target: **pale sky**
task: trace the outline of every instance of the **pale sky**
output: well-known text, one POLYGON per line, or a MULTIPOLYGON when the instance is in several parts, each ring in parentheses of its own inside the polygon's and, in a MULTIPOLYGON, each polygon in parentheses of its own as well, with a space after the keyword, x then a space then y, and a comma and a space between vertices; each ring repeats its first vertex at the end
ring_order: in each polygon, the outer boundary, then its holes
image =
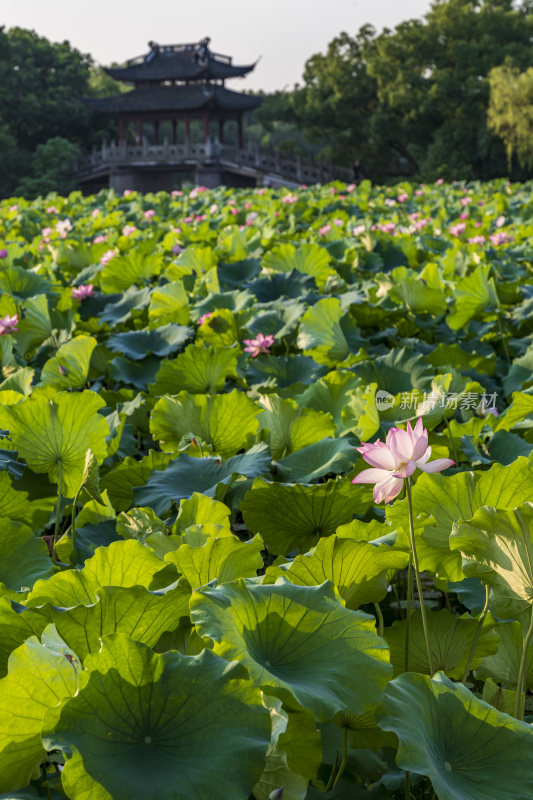
POLYGON ((232 56, 235 64, 250 63, 261 57, 255 71, 245 79, 235 79, 228 84, 236 90, 251 89, 271 91, 291 87, 301 79, 305 61, 315 52, 324 52, 330 40, 343 30, 353 35, 363 24, 372 23, 379 31, 384 27, 392 27, 404 20, 423 16, 429 9, 431 0, 88 0, 4 0, 0 14, 0 24, 8 28, 16 26, 33 29, 40 35, 57 42, 67 39, 75 47, 85 53, 90 53, 99 64, 107 65, 114 61, 120 62, 147 52, 147 41, 152 40, 162 44, 193 42, 210 35, 212 50, 232 56))

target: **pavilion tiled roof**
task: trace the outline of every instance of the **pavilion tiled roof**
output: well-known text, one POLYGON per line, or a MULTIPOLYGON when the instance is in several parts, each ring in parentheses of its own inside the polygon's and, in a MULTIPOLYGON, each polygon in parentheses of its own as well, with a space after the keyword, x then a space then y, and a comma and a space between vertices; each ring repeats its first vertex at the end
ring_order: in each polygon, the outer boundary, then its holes
POLYGON ((137 89, 110 97, 98 98, 84 98, 84 102, 95 110, 108 113, 169 112, 178 111, 206 110, 243 111, 255 109, 261 104, 262 97, 243 94, 229 90, 222 86, 202 84, 198 85, 191 84, 179 86, 165 86, 142 89, 137 89))

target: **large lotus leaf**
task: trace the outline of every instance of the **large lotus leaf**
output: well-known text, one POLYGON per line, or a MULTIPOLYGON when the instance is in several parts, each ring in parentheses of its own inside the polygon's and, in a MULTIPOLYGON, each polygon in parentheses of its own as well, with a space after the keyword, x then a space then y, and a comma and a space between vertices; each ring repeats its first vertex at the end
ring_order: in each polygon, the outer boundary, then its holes
POLYGON ((49 401, 42 397, 31 397, 16 406, 0 408, 0 427, 7 429, 14 447, 35 473, 47 473, 50 481, 58 483, 59 477, 59 467, 61 467, 63 494, 68 497, 74 497, 82 479, 86 452, 90 448, 99 464, 107 455, 105 437, 110 433, 106 420, 96 412, 106 404, 95 392, 87 391, 78 393, 60 392, 49 401))
POLYGON ((128 321, 133 315, 133 311, 140 311, 148 306, 152 291, 148 288, 139 289, 135 286, 132 286, 121 294, 116 294, 117 302, 107 302, 103 311, 98 314, 99 321, 114 325, 128 321))
POLYGON ((508 373, 504 378, 503 383, 506 395, 510 395, 523 389, 530 387, 533 381, 533 347, 530 346, 524 355, 518 358, 514 359, 508 373))
MULTIPOLYGON (((479 623, 477 619, 467 616, 460 617, 445 608, 437 612, 430 610, 427 615, 434 672, 443 671, 451 678, 458 680, 462 679, 479 623)), ((409 671, 430 675, 429 664, 420 611, 416 610, 411 614, 410 625, 409 671)), ((391 651, 390 656, 395 675, 404 672, 407 622, 403 620, 394 622, 391 628, 387 628, 384 634, 391 651)), ((494 628, 494 621, 487 617, 476 647, 475 654, 471 668, 474 669, 480 664, 483 657, 495 653, 498 647, 498 636, 494 628)))
POLYGON ((389 293, 389 298, 396 302, 402 302, 412 311, 416 314, 422 314, 439 315, 445 312, 447 307, 445 295, 440 289, 429 286, 422 282, 418 276, 414 277, 407 276, 394 283, 389 293))
POLYGON ((249 542, 240 542, 236 536, 224 536, 217 538, 210 537, 200 546, 192 546, 188 543, 184 543, 176 550, 167 554, 165 560, 176 565, 177 571, 184 576, 190 586, 194 588, 200 588, 216 578, 219 584, 226 583, 241 578, 256 576, 258 571, 263 568, 264 564, 261 552, 264 546, 261 537, 257 536, 249 542))
POLYGON ((354 448, 346 438, 342 439, 323 438, 322 440, 306 446, 288 455, 276 462, 276 470, 283 481, 297 483, 310 483, 330 474, 336 475, 348 472, 352 469, 354 461, 354 448))
POLYGON ((461 552, 465 560, 464 567, 465 575, 479 577, 492 587, 491 609, 504 619, 528 612, 533 603, 533 503, 527 502, 513 509, 498 509, 490 507, 479 508, 468 522, 457 522, 450 537, 450 547, 461 552))
POLYGON ((246 281, 246 287, 255 294, 259 302, 264 303, 275 301, 281 297, 300 299, 305 298, 306 294, 317 288, 314 279, 301 273, 294 269, 286 273, 274 273, 252 280, 246 281))
POLYGON ((403 392, 412 392, 413 388, 424 392, 430 389, 431 381, 434 375, 434 371, 422 354, 411 351, 406 348, 393 349, 385 355, 376 358, 358 362, 353 368, 353 372, 367 384, 376 383, 379 390, 384 390, 393 395, 403 392))
POLYGON ((263 257, 263 269, 278 271, 287 273, 294 269, 314 278, 319 288, 323 287, 330 276, 336 276, 336 272, 330 265, 331 257, 327 249, 315 243, 302 245, 298 248, 288 242, 275 247, 263 257))
MULTIPOLYGON (((521 658, 523 653, 524 635, 521 623, 516 620, 499 625, 498 632, 500 641, 496 652, 485 657, 476 671, 476 678, 484 680, 491 677, 505 688, 516 690, 518 679, 521 658)), ((526 679, 528 688, 533 690, 533 644, 530 643, 528 651, 526 679)))
POLYGON ((238 451, 250 447, 259 428, 257 416, 263 410, 244 394, 236 389, 229 393, 215 396, 201 395, 192 395, 187 392, 181 392, 174 397, 163 396, 156 404, 150 418, 150 430, 164 452, 175 452, 179 450, 182 438, 189 433, 210 445, 215 453, 225 458, 234 455, 238 451))
POLYGON ((400 742, 396 763, 403 769, 429 777, 439 800, 521 800, 533 795, 533 775, 530 766, 533 756, 533 731, 531 726, 498 711, 476 697, 461 684, 452 682, 441 673, 434 678, 410 673, 396 677, 387 687, 382 705, 377 717, 379 725, 385 730, 395 732, 400 742))
MULTIPOLYGON (((464 577, 460 552, 450 550, 450 536, 455 521, 459 519, 469 520, 478 508, 487 505, 503 508, 513 507, 530 499, 533 489, 533 466, 525 457, 519 457, 510 466, 494 465, 486 472, 460 473, 450 476, 423 474, 417 478, 413 491, 413 501, 415 516, 415 528, 417 532, 417 548, 421 570, 431 571, 451 581, 461 581, 464 577)), ((387 508, 387 517, 394 526, 408 532, 408 515, 407 500, 401 500, 387 508)))
POLYGON ((52 566, 45 541, 35 536, 29 527, 21 522, 0 518, 0 584, 15 592, 31 589, 37 580, 48 578, 52 573, 52 566))
POLYGON ((196 340, 199 344, 208 345, 215 347, 230 347, 239 342, 241 338, 237 321, 233 313, 230 309, 222 308, 214 310, 211 314, 197 330, 196 340))
POLYGON ((42 498, 38 500, 29 500, 27 491, 18 491, 13 487, 11 478, 7 470, 0 470, 0 517, 26 523, 34 532, 38 532, 49 520, 55 503, 55 497, 42 498))
POLYGON ((7 674, 8 660, 10 654, 30 637, 36 634, 39 638, 48 621, 33 610, 26 609, 17 603, 11 601, 3 595, 0 599, 0 678, 7 674))
POLYGON ((164 470, 171 460, 171 455, 150 450, 149 454, 140 460, 128 456, 103 476, 101 480, 101 488, 107 490, 109 498, 114 508, 118 511, 126 510, 132 505, 134 498, 133 489, 146 483, 154 471, 164 470))
POLYGON ((256 387, 270 387, 287 388, 296 384, 302 384, 302 388, 309 383, 319 378, 327 372, 327 367, 319 364, 310 357, 299 354, 300 355, 270 356, 264 359, 256 359, 248 363, 246 367, 246 378, 249 385, 256 387))
POLYGON ((337 298, 325 298, 310 306, 303 316, 299 328, 298 347, 304 351, 305 355, 312 356, 316 362, 329 366, 334 366, 345 359, 350 351, 349 345, 340 323, 343 314, 340 302, 337 298))
POLYGON ((172 322, 182 325, 187 325, 189 322, 189 314, 188 295, 182 281, 174 281, 163 286, 157 287, 153 292, 150 302, 148 314, 150 324, 154 326, 163 325, 172 322))
POLYGON ((256 314, 253 319, 247 323, 247 330, 255 336, 260 333, 273 335, 276 340, 280 340, 286 337, 291 337, 297 326, 305 309, 305 303, 298 303, 293 300, 284 301, 280 299, 268 310, 262 311, 256 314))
POLYGON ((16 348, 22 354, 24 354, 35 345, 40 344, 51 336, 53 327, 50 315, 47 296, 42 294, 28 298, 24 305, 24 318, 20 320, 16 337, 16 348))
POLYGON ((252 489, 246 493, 241 509, 245 523, 250 530, 261 535, 269 551, 277 555, 286 555, 294 551, 305 552, 318 543, 319 537, 327 537, 334 533, 339 525, 352 521, 354 514, 364 514, 370 504, 366 500, 367 492, 361 492, 347 480, 334 480, 316 485, 284 485, 277 483, 269 483, 259 478, 254 483, 252 489))
POLYGON ((47 711, 58 707, 75 694, 77 687, 77 672, 81 667, 75 653, 67 648, 50 625, 43 635, 43 644, 33 635, 10 655, 7 676, 0 681, 0 792, 26 787, 33 775, 35 769, 45 757, 46 753, 41 741, 41 733, 47 711))
POLYGON ((526 457, 530 455, 533 449, 533 444, 526 442, 520 436, 501 430, 495 433, 487 444, 486 448, 492 459, 504 465, 508 465, 515 461, 518 455, 526 457))
POLYGON ((89 367, 92 353, 96 345, 96 338, 85 336, 78 336, 60 347, 57 351, 55 356, 46 362, 41 373, 41 381, 43 385, 49 385, 59 389, 80 389, 86 384, 89 371, 89 367))
POLYGON ((98 652, 102 637, 116 633, 121 633, 133 640, 153 647, 165 631, 172 631, 178 628, 181 617, 188 616, 189 608, 190 586, 180 582, 163 590, 149 591, 142 586, 105 586, 96 590, 97 602, 90 605, 81 605, 71 608, 58 608, 49 604, 39 609, 39 613, 54 623, 60 636, 77 654, 83 660, 88 653, 98 652))
POLYGON ((375 634, 374 618, 360 612, 347 610, 339 600, 330 582, 314 587, 297 586, 281 580, 274 585, 259 585, 242 580, 193 593, 191 601, 191 617, 200 634, 214 640, 214 651, 225 658, 239 660, 246 666, 253 682, 265 692, 290 703, 293 698, 302 706, 311 710, 317 720, 329 720, 339 711, 362 713, 378 703, 391 672, 385 642, 375 634))
POLYGON ((90 605, 98 600, 97 590, 104 586, 134 587, 138 585, 147 588, 151 586, 154 575, 164 568, 164 563, 154 555, 152 551, 135 540, 113 542, 107 547, 98 548, 94 555, 86 561, 82 570, 70 570, 57 573, 50 579, 37 581, 26 602, 28 606, 38 606, 48 603, 64 608, 69 608, 79 605, 90 605))
POLYGON ((223 800, 246 800, 262 771, 270 736, 269 713, 262 705, 259 691, 252 687, 240 665, 227 663, 206 649, 198 656, 186 656, 174 651, 159 655, 121 635, 112 635, 103 640, 101 653, 87 657, 78 693, 53 720, 50 714, 45 744, 48 749, 59 748, 66 754, 66 762, 62 775, 62 785, 67 795, 78 800, 131 800, 138 797, 147 800, 223 800))
POLYGON ((0 290, 16 298, 24 300, 29 299, 40 294, 45 294, 52 290, 52 284, 44 277, 32 271, 12 265, 0 271, 0 290))
POLYGON ((229 518, 231 512, 229 508, 223 503, 195 491, 188 499, 181 500, 179 508, 178 515, 174 528, 178 533, 184 533, 186 529, 193 525, 201 525, 205 523, 214 524, 225 532, 216 535, 232 535, 229 518))
POLYGON ((455 306, 447 318, 447 324, 452 330, 456 331, 467 326, 469 322, 479 314, 486 312, 489 307, 494 307, 498 305, 498 300, 495 290, 493 280, 489 278, 490 266, 480 264, 471 274, 458 281, 454 289, 455 306))
POLYGON ((140 249, 133 249, 126 255, 117 255, 107 263, 99 275, 100 284, 103 291, 107 293, 119 292, 128 289, 134 284, 140 285, 147 282, 152 275, 158 275, 161 270, 162 260, 161 255, 146 253, 140 249))
POLYGON ((233 457, 224 462, 214 458, 195 458, 183 454, 169 463, 165 470, 154 472, 144 485, 134 490, 135 503, 142 506, 150 506, 160 516, 168 511, 172 504, 190 497, 195 491, 220 500, 231 484, 242 475, 252 479, 269 471, 271 459, 267 446, 263 444, 255 445, 247 452, 233 457))
POLYGON ((341 538, 335 534, 319 540, 316 546, 311 552, 298 556, 290 563, 276 567, 270 567, 266 575, 281 576, 298 585, 311 586, 320 584, 331 579, 348 608, 355 609, 367 603, 381 601, 386 595, 390 575, 408 564, 408 554, 395 551, 385 544, 377 546, 370 543, 341 538))
POLYGON ((117 355, 116 357, 109 361, 109 373, 111 380, 121 384, 133 385, 137 390, 146 391, 148 387, 154 380, 160 365, 160 359, 155 356, 149 356, 140 361, 132 361, 117 355))
POLYGON ((330 414, 310 409, 300 409, 295 400, 282 398, 274 394, 261 396, 260 401, 265 410, 261 415, 259 421, 262 430, 268 431, 267 439, 273 458, 278 459, 334 434, 335 430, 335 425, 330 414))
POLYGON ((236 377, 237 358, 238 350, 229 348, 201 347, 197 345, 189 345, 182 354, 178 355, 176 359, 162 361, 154 383, 150 387, 151 393, 157 397, 166 394, 175 395, 184 390, 192 394, 213 394, 223 388, 227 377, 236 377))
POLYGON ((194 274, 199 275, 208 272, 217 265, 218 257, 211 247, 189 246, 166 268, 164 275, 170 280, 186 275, 194 274))
POLYGON ((524 427, 529 427, 533 425, 533 421, 531 418, 533 414, 533 395, 522 392, 513 392, 511 405, 505 411, 498 419, 496 430, 510 430, 514 428, 520 429, 524 427))
POLYGON ((180 325, 170 323, 164 326, 150 330, 142 330, 113 334, 107 339, 107 345, 111 351, 121 353, 133 360, 140 360, 150 353, 162 357, 179 350, 191 336, 193 332, 191 328, 180 325))
POLYGON ((344 430, 344 425, 342 419, 342 414, 351 391, 357 389, 361 383, 360 378, 351 372, 342 370, 334 370, 318 380, 311 383, 305 391, 295 397, 299 405, 319 411, 327 412, 332 415, 336 425, 340 431, 344 430))
POLYGON ((343 430, 352 433, 361 441, 369 441, 378 431, 381 424, 380 416, 376 401, 377 383, 362 385, 351 391, 341 415, 343 430))
POLYGON ((240 289, 245 283, 250 281, 258 275, 261 269, 259 259, 253 258, 243 259, 243 260, 230 263, 219 263, 217 266, 217 272, 221 286, 225 289, 240 289))
MULTIPOLYGON (((480 354, 475 349, 472 353, 464 350, 457 344, 449 344, 439 343, 435 349, 426 356, 426 360, 435 367, 453 367, 459 371, 464 372, 472 370, 489 376, 493 374, 496 363, 496 356, 494 352, 480 354)), ((481 343, 476 344, 481 348, 481 343)))

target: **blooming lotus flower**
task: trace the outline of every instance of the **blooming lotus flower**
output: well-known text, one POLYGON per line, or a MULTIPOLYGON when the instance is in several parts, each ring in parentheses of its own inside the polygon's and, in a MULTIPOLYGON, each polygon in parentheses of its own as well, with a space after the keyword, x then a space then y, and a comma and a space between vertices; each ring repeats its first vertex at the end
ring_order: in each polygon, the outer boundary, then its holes
POLYGON ((123 228, 122 233, 125 237, 129 237, 132 234, 137 231, 137 227, 134 225, 125 225, 123 228))
POLYGON ((50 206, 46 208, 46 213, 53 214, 58 214, 59 212, 56 206, 50 206))
POLYGON ((87 285, 81 285, 77 287, 72 289, 71 293, 72 297, 78 300, 82 300, 94 294, 94 289, 93 285, 89 284, 87 285))
POLYGON ((331 226, 329 224, 325 224, 325 225, 319 228, 318 230, 318 234, 319 236, 323 236, 327 235, 330 231, 331 230, 331 226))
POLYGON ((149 209, 145 211, 143 215, 145 219, 149 220, 155 216, 155 210, 153 209, 149 209))
POLYGON ((246 352, 251 353, 252 357, 255 357, 262 353, 270 354, 270 349, 274 343, 274 335, 263 335, 262 333, 258 333, 256 339, 246 339, 242 341, 246 346, 243 351, 246 352))
POLYGON ((378 441, 372 444, 364 443, 357 449, 372 468, 363 471, 354 478, 352 483, 374 483, 373 498, 375 503, 390 502, 399 494, 403 485, 403 480, 409 477, 418 469, 424 472, 435 473, 454 465, 454 461, 448 458, 441 458, 428 463, 431 453, 431 448, 428 444, 428 435, 421 416, 413 429, 408 420, 407 429, 393 428, 387 433, 386 442, 378 441))
POLYGON ((397 196, 397 198, 398 202, 402 203, 408 200, 409 198, 409 194, 404 192, 397 196))
POLYGON ((117 248, 115 248, 107 251, 101 256, 100 261, 101 264, 107 265, 118 253, 119 252, 117 248))
POLYGON ((8 254, 8 251, 5 249, 1 249, 0 252, 0 259, 2 259, 7 258, 8 254))
POLYGON ((201 326, 208 319, 212 316, 213 312, 207 312, 201 316, 198 321, 198 325, 201 326))
POLYGON ((105 234, 101 234, 97 236, 93 239, 93 243, 97 244, 98 243, 102 243, 107 241, 107 235, 105 234))
POLYGON ((495 221, 496 228, 497 227, 501 227, 505 224, 506 220, 505 216, 501 215, 500 216, 499 215, 495 221))
POLYGON ((0 335, 10 334, 14 332, 18 331, 17 325, 19 320, 18 321, 18 316, 19 315, 15 314, 12 316, 7 315, 0 319, 0 335))

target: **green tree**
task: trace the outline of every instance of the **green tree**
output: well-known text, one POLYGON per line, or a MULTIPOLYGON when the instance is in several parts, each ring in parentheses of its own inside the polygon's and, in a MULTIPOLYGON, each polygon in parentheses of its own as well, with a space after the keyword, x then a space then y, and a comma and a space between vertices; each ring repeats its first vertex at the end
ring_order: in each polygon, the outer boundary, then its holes
POLYGON ((517 69, 506 66, 493 68, 489 74, 490 92, 490 101, 488 115, 488 122, 490 129, 502 139, 506 148, 509 169, 511 169, 513 156, 516 155, 519 165, 525 168, 533 166, 533 67, 522 73, 517 69))
POLYGON ((54 137, 37 146, 31 161, 31 174, 22 178, 16 188, 14 193, 30 198, 54 192, 65 195, 72 191, 75 187, 72 175, 72 170, 75 162, 82 152, 79 145, 61 137, 54 137))

